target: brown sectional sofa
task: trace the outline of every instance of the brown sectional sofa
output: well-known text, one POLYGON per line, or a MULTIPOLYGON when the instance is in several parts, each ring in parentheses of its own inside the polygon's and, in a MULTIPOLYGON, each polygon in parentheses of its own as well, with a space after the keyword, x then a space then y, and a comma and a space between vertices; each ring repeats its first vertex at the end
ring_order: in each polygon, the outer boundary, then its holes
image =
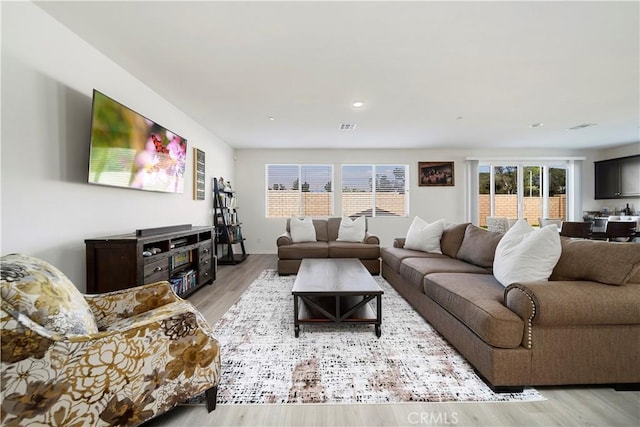
POLYGON ((640 381, 640 243, 620 243, 562 238, 562 254, 548 281, 517 283, 504 287, 492 275, 493 255, 503 234, 486 231, 471 224, 451 224, 446 227, 441 239, 442 254, 427 253, 403 248, 404 239, 395 239, 393 247, 381 249, 383 277, 433 326, 469 361, 495 391, 519 391, 525 386, 583 384, 612 384, 619 388, 637 388, 640 381))
POLYGON ((363 265, 373 274, 380 274, 380 253, 379 238, 366 232, 364 242, 351 242, 337 241, 341 218, 329 218, 327 219, 314 219, 313 223, 316 233, 317 242, 302 242, 294 243, 291 238, 290 231, 290 220, 287 220, 285 232, 277 238, 278 260, 278 273, 281 275, 296 274, 303 258, 359 258, 363 265))

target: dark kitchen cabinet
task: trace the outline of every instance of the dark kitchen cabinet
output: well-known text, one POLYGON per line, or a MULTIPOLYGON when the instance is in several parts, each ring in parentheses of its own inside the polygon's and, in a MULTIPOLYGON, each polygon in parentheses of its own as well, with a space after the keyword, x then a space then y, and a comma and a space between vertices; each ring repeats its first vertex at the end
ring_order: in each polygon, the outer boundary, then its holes
POLYGON ((640 155, 607 160, 595 162, 595 199, 606 199, 627 198, 640 197, 640 155))

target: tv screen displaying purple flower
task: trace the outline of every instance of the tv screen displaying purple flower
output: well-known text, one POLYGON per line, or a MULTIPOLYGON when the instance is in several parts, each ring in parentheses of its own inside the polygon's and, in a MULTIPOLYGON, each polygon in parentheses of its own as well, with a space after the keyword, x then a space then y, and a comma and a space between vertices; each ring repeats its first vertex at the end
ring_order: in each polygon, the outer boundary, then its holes
POLYGON ((89 183, 162 192, 183 193, 186 158, 187 140, 96 90, 94 90, 93 97, 89 175, 89 183))

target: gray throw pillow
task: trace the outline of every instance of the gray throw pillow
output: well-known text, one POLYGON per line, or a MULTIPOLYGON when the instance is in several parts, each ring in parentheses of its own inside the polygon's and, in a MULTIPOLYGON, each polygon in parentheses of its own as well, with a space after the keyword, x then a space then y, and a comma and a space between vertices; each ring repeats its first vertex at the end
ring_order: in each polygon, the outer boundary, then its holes
POLYGON ((498 243, 505 234, 488 231, 471 224, 466 228, 464 237, 456 258, 474 265, 492 270, 495 252, 498 243))

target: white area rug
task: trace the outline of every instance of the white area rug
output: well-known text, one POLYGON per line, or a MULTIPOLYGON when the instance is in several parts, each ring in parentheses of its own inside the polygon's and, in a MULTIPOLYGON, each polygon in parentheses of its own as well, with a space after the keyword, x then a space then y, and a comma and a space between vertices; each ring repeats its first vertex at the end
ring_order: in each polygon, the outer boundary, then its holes
POLYGON ((528 401, 545 399, 534 389, 525 389, 523 393, 496 394, 475 374, 471 366, 381 277, 375 278, 384 290, 382 334, 381 338, 376 338, 373 325, 345 325, 331 326, 301 325, 300 338, 294 338, 292 288, 296 276, 279 277, 275 270, 265 270, 236 303, 212 328, 221 344, 222 376, 218 390, 218 404, 333 403, 337 404, 464 401, 528 401))

